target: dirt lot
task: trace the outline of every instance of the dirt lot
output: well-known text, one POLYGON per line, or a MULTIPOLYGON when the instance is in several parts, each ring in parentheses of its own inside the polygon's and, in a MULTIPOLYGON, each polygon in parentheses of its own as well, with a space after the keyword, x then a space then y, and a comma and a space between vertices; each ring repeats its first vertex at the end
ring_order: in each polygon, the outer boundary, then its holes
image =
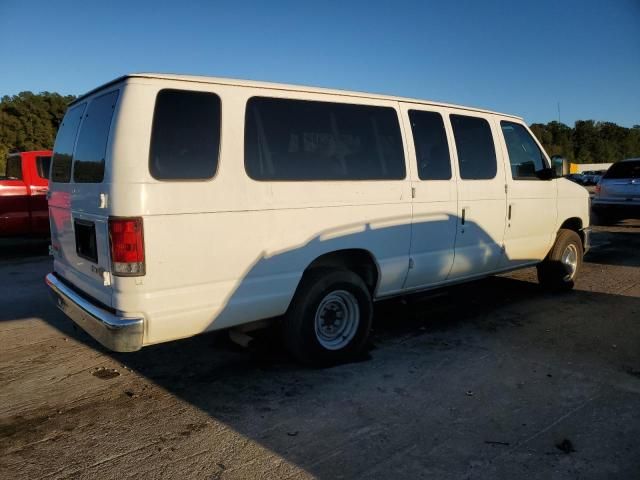
POLYGON ((0 261, 0 478, 326 478, 571 478, 640 478, 640 221, 597 231, 575 292, 554 296, 539 289, 532 269, 456 287, 438 296, 421 296, 377 304, 371 353, 360 362, 324 370, 307 370, 288 361, 276 339, 265 336, 251 353, 237 349, 218 334, 143 349, 135 354, 109 354, 50 305, 42 278, 51 269, 45 247, 31 247, 27 256, 4 246, 0 261))

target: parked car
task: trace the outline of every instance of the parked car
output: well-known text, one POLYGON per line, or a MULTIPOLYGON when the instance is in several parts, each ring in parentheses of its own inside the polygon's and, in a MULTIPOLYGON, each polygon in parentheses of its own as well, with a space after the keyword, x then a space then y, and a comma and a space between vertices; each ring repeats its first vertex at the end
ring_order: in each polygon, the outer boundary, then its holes
POLYGON ((566 179, 579 184, 582 185, 584 184, 584 176, 580 173, 572 173, 574 174, 570 174, 565 177, 566 179))
POLYGON ((596 170, 593 176, 593 181, 594 185, 597 185, 600 181, 606 172, 608 170, 596 170))
POLYGON ((495 273, 537 265, 539 282, 553 289, 572 289, 589 241, 589 198, 585 189, 554 175, 547 155, 521 118, 474 108, 372 94, 213 78, 139 73, 119 78, 80 97, 69 107, 56 138, 52 167, 50 205, 54 270, 45 278, 60 309, 105 346, 116 351, 133 351, 149 345, 221 329, 252 329, 270 319, 281 328, 286 347, 301 362, 325 365, 349 359, 364 348, 371 328, 373 301, 485 277, 495 273))
POLYGON ((47 237, 49 233, 49 225, 47 199, 48 177, 52 151, 30 151, 20 153, 10 154, 7 158, 5 171, 0 173, 0 237, 31 236, 47 237))
POLYGON ((584 185, 596 185, 600 180, 602 176, 607 170, 593 170, 591 171, 587 171, 583 172, 582 177, 584 185))
POLYGON ((595 195, 592 202, 592 208, 601 221, 605 222, 625 218, 640 218, 640 158, 632 158, 615 163, 609 168, 597 185, 595 195))

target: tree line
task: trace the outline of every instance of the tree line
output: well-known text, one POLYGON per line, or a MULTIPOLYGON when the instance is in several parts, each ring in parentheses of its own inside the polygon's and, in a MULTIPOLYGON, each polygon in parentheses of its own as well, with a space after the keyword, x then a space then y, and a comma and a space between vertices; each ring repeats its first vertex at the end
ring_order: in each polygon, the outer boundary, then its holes
POLYGON ((55 135, 69 103, 77 97, 70 95, 64 96, 57 93, 45 92, 36 94, 26 91, 13 96, 3 96, 0 100, 0 174, 4 173, 7 154, 22 151, 51 149, 55 140, 55 135))
POLYGON ((543 145, 549 156, 560 155, 575 163, 610 163, 627 158, 640 157, 640 125, 635 125, 631 128, 626 128, 611 122, 599 122, 592 120, 578 120, 573 128, 557 121, 553 121, 546 124, 531 124, 531 129, 543 145))
MULTIPOLYGON (((640 157, 640 125, 635 125, 631 128, 623 127, 611 122, 599 122, 592 120, 580 120, 572 127, 556 121, 545 124, 537 123, 531 125, 531 129, 543 145, 549 155, 560 155, 575 163, 608 163, 631 157, 640 157)), ((0 102, 0 172, 4 172, 7 153, 20 151, 52 149, 56 133, 68 104, 77 97, 70 95, 64 96, 57 93, 45 92, 36 94, 26 91, 13 96, 3 96, 0 102)))

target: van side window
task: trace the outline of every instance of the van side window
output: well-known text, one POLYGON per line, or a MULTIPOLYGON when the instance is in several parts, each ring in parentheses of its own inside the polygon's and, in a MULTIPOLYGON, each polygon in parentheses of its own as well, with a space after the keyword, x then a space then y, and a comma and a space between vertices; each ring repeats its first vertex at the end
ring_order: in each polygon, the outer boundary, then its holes
POLYGON ((72 157, 79 125, 87 103, 83 103, 68 110, 64 117, 57 134, 54 146, 54 151, 52 159, 51 178, 52 182, 66 183, 70 182, 71 174, 72 157))
POLYGON ((217 171, 220 141, 221 117, 221 100, 215 93, 167 89, 159 91, 156 100, 151 137, 149 167, 151 175, 158 180, 202 180, 212 178, 217 171))
POLYGON ((543 155, 539 147, 525 128, 521 125, 513 122, 501 121, 501 127, 507 148, 511 169, 512 179, 538 179, 536 172, 545 168, 546 163, 543 155))
POLYGON ((75 182, 82 183, 98 183, 102 182, 104 175, 106 148, 113 114, 118 96, 118 90, 115 90, 92 100, 88 107, 87 112, 82 123, 74 155, 73 177, 75 182))
POLYGON ((453 129, 456 145, 461 178, 471 180, 494 179, 497 173, 497 164, 495 147, 490 126, 487 120, 482 118, 460 115, 451 115, 450 117, 453 129))
POLYGON ((258 97, 248 100, 246 111, 245 146, 245 168, 251 179, 260 180, 303 181, 308 180, 376 180, 405 178, 405 164, 402 139, 397 114, 393 108, 385 107, 258 97))
POLYGON ((51 156, 36 156, 36 167, 38 176, 43 179, 49 179, 49 174, 51 162, 51 156))
POLYGON ((424 180, 449 180, 451 177, 451 167, 449 149, 443 119, 439 113, 426 111, 410 110, 409 115, 415 148, 419 179, 424 180))

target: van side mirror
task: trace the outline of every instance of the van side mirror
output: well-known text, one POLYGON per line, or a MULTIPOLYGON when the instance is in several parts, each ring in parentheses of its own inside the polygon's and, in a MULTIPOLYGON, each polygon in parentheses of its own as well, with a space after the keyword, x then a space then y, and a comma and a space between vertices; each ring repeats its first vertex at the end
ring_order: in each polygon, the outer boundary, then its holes
POLYGON ((554 168, 544 168, 542 169, 535 172, 535 173, 537 177, 538 178, 542 180, 551 180, 556 177, 556 173, 554 168))

